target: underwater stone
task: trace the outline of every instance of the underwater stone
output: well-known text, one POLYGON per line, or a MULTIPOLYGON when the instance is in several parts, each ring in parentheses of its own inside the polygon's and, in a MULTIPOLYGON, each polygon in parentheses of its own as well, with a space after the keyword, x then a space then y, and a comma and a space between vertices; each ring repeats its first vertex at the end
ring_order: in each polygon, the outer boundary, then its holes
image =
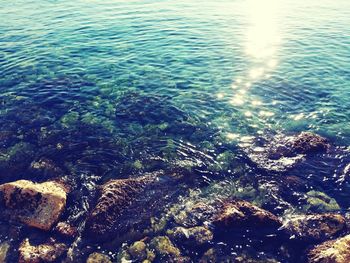
POLYGON ((141 125, 150 124, 160 124, 165 122, 172 123, 170 122, 185 120, 186 118, 185 114, 179 109, 172 105, 168 97, 159 95, 153 96, 135 92, 129 92, 119 97, 116 104, 116 109, 115 116, 118 121, 125 121, 125 123, 136 122, 143 124, 141 125))
POLYGON ((129 254, 131 255, 133 259, 140 261, 147 259, 147 248, 146 244, 142 241, 137 241, 131 245, 128 250, 129 254))
POLYGON ((86 262, 87 263, 112 263, 112 262, 108 256, 101 253, 95 252, 91 254, 90 254, 86 262))
POLYGON ((17 181, 0 185, 1 202, 5 205, 7 212, 11 216, 28 225, 34 227, 44 230, 50 230, 54 223, 58 220, 66 205, 66 190, 63 185, 56 182, 33 183, 32 181, 24 180, 17 181))
POLYGON ((11 245, 7 242, 2 242, 4 243, 0 243, 0 263, 5 263, 6 261, 7 256, 10 246, 11 245))
POLYGON ((37 161, 32 162, 30 166, 30 171, 37 175, 52 177, 57 177, 55 176, 63 175, 63 170, 58 167, 55 164, 52 160, 46 158, 42 158, 37 161))
POLYGON ((7 151, 0 152, 0 172, 2 178, 6 177, 11 178, 20 173, 28 167, 33 158, 34 154, 34 147, 32 144, 20 142, 5 150, 7 151))
POLYGON ((168 230, 167 233, 170 237, 172 239, 179 243, 179 244, 191 246, 200 246, 209 242, 213 239, 213 233, 208 229, 204 227, 200 226, 196 227, 188 228, 181 227, 177 227, 171 230, 168 230))
POLYGON ((77 112, 72 111, 70 112, 69 112, 63 116, 62 117, 60 121, 63 127, 67 128, 73 125, 78 121, 79 117, 79 113, 77 112))
POLYGON ((151 176, 144 176, 139 178, 119 179, 109 181, 103 185, 100 190, 100 196, 95 207, 92 211, 88 218, 86 223, 87 227, 88 235, 101 235, 108 234, 113 228, 118 219, 118 217, 128 206, 144 188, 155 180, 155 178, 151 176))
POLYGON ((39 263, 54 262, 66 252, 67 248, 65 244, 61 243, 55 243, 52 239, 50 242, 36 246, 31 245, 28 238, 20 244, 19 251, 19 263, 39 263))
POLYGON ((338 235, 345 231, 346 225, 346 221, 344 217, 339 214, 334 214, 329 213, 325 214, 303 215, 293 217, 286 222, 284 224, 282 228, 287 230, 291 235, 299 239, 307 241, 322 241, 326 239, 333 238, 338 235))
POLYGON ((326 139, 316 134, 309 132, 301 132, 300 134, 292 136, 277 135, 273 138, 268 139, 264 145, 256 145, 249 148, 245 149, 250 159, 259 167, 265 170, 271 171, 282 172, 292 168, 304 158, 307 154, 317 153, 327 151, 330 147, 330 145, 326 139))
POLYGON ((312 190, 306 193, 307 197, 306 202, 308 203, 307 204, 303 206, 303 209, 307 211, 316 212, 326 212, 339 211, 340 207, 336 201, 336 200, 330 197, 324 193, 322 192, 312 190))
POLYGON ((308 256, 308 263, 350 263, 350 235, 337 239, 328 241, 316 246, 309 251, 308 256))
POLYGON ((169 262, 182 262, 181 259, 181 251, 176 247, 174 245, 167 236, 157 236, 151 240, 150 245, 151 248, 154 249, 157 259, 162 260, 166 260, 169 262))
POLYGON ((207 250, 202 256, 199 261, 199 263, 214 263, 218 262, 217 259, 217 257, 216 252, 214 248, 211 248, 207 250))
POLYGON ((281 226, 281 222, 278 217, 269 212, 258 207, 246 201, 236 200, 225 202, 222 209, 218 211, 218 214, 214 216, 213 221, 214 225, 225 229, 229 228, 250 227, 248 228, 271 227, 276 228, 281 226))

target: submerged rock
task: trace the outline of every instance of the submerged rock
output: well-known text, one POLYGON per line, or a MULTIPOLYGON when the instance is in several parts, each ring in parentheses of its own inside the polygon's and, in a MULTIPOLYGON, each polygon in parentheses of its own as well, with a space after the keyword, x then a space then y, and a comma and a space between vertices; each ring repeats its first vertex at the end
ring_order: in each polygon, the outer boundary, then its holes
POLYGON ((184 112, 174 106, 169 102, 169 98, 164 96, 155 96, 147 95, 140 93, 133 92, 129 92, 120 97, 117 102, 116 107, 115 115, 117 120, 126 121, 126 123, 130 123, 130 121, 137 122, 143 124, 160 124, 166 122, 170 123, 178 120, 179 121, 186 119, 184 112))
POLYGON ((326 139, 316 134, 309 132, 301 132, 299 135, 289 136, 278 135, 261 146, 262 145, 256 145, 245 150, 252 161, 257 164, 261 168, 270 171, 285 171, 293 167, 308 154, 323 152, 329 149, 330 145, 326 139))
POLYGON ((46 158, 42 158, 37 161, 32 162, 30 166, 30 171, 37 175, 41 176, 50 177, 55 177, 61 175, 63 175, 63 170, 58 167, 55 164, 52 160, 46 158))
POLYGON ((154 238, 153 238, 150 243, 150 249, 151 247, 154 251, 156 255, 157 260, 161 261, 160 262, 164 261, 169 262, 185 262, 186 260, 181 255, 181 251, 176 247, 174 245, 167 236, 159 236, 154 238))
POLYGON ((112 262, 109 257, 109 256, 106 255, 101 253, 95 252, 91 254, 90 254, 86 262, 87 263, 112 263, 112 262))
POLYGON ((308 262, 311 263, 346 263, 350 262, 350 235, 337 239, 328 241, 316 246, 309 251, 308 256, 308 262))
POLYGON ((100 196, 95 207, 92 211, 88 218, 86 223, 87 229, 89 235, 103 235, 108 234, 108 232, 112 230, 120 215, 130 204, 143 189, 149 184, 153 182, 155 178, 151 176, 144 176, 144 177, 125 179, 120 179, 108 181, 106 184, 102 185, 100 192, 101 192, 100 196))
POLYGON ((145 243, 146 242, 141 241, 137 241, 133 244, 132 244, 128 250, 129 254, 131 255, 133 259, 141 261, 146 259, 147 257, 147 247, 145 243))
POLYGON ((326 214, 302 215, 293 217, 286 222, 283 226, 283 228, 289 231, 291 235, 299 239, 307 241, 322 241, 331 238, 333 238, 345 231, 346 227, 346 223, 345 219, 342 215, 338 214, 332 214, 328 213, 326 214))
POLYGON ((245 201, 235 200, 224 203, 223 207, 213 219, 213 223, 218 227, 226 229, 231 228, 238 228, 242 227, 257 228, 261 227, 268 228, 270 227, 277 228, 281 226, 281 222, 277 216, 250 203, 245 201))
POLYGON ((206 244, 211 241, 212 241, 213 237, 213 233, 208 229, 204 227, 200 226, 196 226, 198 227, 187 228, 181 227, 177 227, 171 230, 168 230, 167 233, 170 237, 170 238, 174 240, 178 243, 182 245, 193 246, 200 246, 206 244))
POLYGON ((1 185, 0 186, 1 203, 3 203, 6 209, 5 213, 10 215, 10 217, 15 218, 24 223, 30 226, 45 230, 50 230, 52 227, 58 220, 66 205, 66 190, 63 185, 56 182, 33 183, 33 182, 26 180, 21 180, 1 185))
POLYGON ((4 243, 0 243, 0 263, 5 263, 6 261, 7 256, 10 246, 9 242, 2 242, 4 243))
POLYGON ((326 212, 339 211, 340 207, 336 200, 330 197, 324 193, 322 192, 312 190, 306 193, 307 199, 306 198, 306 203, 302 209, 308 211, 313 212, 326 212))
POLYGON ((25 239, 21 244, 19 248, 19 263, 40 263, 53 262, 55 261, 64 254, 67 250, 67 248, 65 244, 61 243, 56 243, 52 241, 49 241, 51 242, 45 244, 41 244, 37 246, 34 246, 30 244, 29 239, 25 239))

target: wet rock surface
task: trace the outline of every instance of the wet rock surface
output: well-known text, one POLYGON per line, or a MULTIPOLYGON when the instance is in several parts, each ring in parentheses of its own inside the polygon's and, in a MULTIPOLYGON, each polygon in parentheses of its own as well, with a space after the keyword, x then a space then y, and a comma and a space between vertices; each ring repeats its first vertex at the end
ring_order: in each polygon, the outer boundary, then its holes
POLYGON ((187 260, 181 256, 181 251, 176 247, 174 245, 171 241, 167 236, 159 236, 152 239, 149 246, 155 251, 156 257, 158 261, 179 262, 186 262, 187 260))
POLYGON ((55 226, 54 230, 60 234, 66 237, 73 238, 77 236, 78 232, 77 228, 65 222, 60 222, 55 226))
POLYGON ((301 132, 300 134, 292 136, 278 135, 271 139, 265 142, 259 142, 253 147, 246 149, 246 151, 251 160, 259 167, 265 170, 275 172, 281 172, 286 171, 292 168, 303 159, 306 155, 326 152, 330 147, 330 145, 326 139, 316 134, 309 132, 301 132))
POLYGON ((53 182, 35 183, 25 180, 21 180, 14 182, 0 185, 1 200, 5 208, 5 214, 8 214, 11 218, 15 218, 24 223, 30 226, 45 230, 50 230, 55 223, 57 222, 65 207, 66 203, 67 195, 65 187, 61 183, 53 182))
POLYGON ((283 226, 284 229, 288 230, 293 237, 306 241, 313 242, 317 241, 319 242, 324 240, 333 238, 345 232, 346 230, 346 221, 344 217, 339 214, 334 214, 328 213, 326 214, 321 214, 305 215, 295 216, 289 219, 283 226))
POLYGON ((327 241, 321 244, 316 246, 309 251, 308 256, 308 263, 345 263, 350 262, 350 234, 341 238, 333 240, 327 241))
POLYGON ((244 228, 246 227, 257 228, 261 227, 268 228, 272 227, 277 228, 281 225, 281 221, 275 215, 252 204, 248 202, 239 200, 232 200, 224 203, 223 208, 219 210, 218 214, 214 216, 213 221, 214 225, 220 228, 228 229, 233 228, 244 228))
POLYGON ((89 235, 103 235, 108 234, 108 232, 112 230, 114 225, 125 208, 127 208, 130 204, 137 196, 145 188, 147 184, 154 182, 155 178, 152 176, 147 176, 143 177, 137 178, 111 180, 102 186, 100 192, 102 193, 98 199, 97 204, 89 216, 87 222, 87 230, 89 235))
POLYGON ((29 239, 25 239, 21 244, 19 248, 19 263, 39 263, 54 262, 62 256, 66 252, 67 248, 65 244, 61 243, 57 243, 51 240, 50 242, 44 244, 36 245, 31 245, 29 239))

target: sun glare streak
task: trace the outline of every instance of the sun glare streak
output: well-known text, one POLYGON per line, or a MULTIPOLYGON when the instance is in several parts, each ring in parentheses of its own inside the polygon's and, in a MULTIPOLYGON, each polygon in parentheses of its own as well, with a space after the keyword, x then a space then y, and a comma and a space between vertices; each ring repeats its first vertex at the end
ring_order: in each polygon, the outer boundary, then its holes
POLYGON ((277 16, 279 8, 279 0, 268 0, 266 1, 254 0, 247 1, 248 19, 250 25, 247 31, 246 40, 247 38, 246 53, 253 57, 262 59, 267 58, 271 58, 276 52, 279 44, 281 40, 278 30, 278 25, 277 16))

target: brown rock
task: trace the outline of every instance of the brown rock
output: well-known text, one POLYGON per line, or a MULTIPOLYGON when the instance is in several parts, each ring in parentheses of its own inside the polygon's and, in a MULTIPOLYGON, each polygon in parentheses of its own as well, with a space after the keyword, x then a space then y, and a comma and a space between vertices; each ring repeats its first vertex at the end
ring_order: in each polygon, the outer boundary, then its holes
POLYGON ((291 152, 295 154, 305 154, 315 152, 328 150, 329 146, 327 139, 324 138, 318 135, 311 132, 301 132, 300 134, 294 137, 289 141, 288 146, 289 147, 291 152))
POLYGON ((34 263, 53 262, 55 261, 64 254, 67 250, 67 248, 65 244, 61 243, 55 243, 52 241, 46 244, 42 244, 37 246, 32 246, 29 241, 29 239, 25 239, 21 244, 19 248, 19 263, 34 263))
POLYGON ((267 139, 265 145, 257 145, 253 147, 250 147, 245 150, 252 161, 257 164, 257 166, 265 170, 282 172, 292 168, 301 161, 302 161, 305 155, 325 151, 330 148, 328 140, 316 134, 309 132, 301 132, 300 134, 291 136, 277 135, 273 138, 267 139))
POLYGON ((50 230, 54 223, 58 220, 66 205, 66 191, 62 184, 54 182, 36 183, 26 180, 17 181, 0 185, 0 194, 3 200, 1 200, 4 204, 8 213, 13 217, 30 226, 45 230, 50 230))
POLYGON ((279 227, 281 224, 280 220, 276 216, 271 213, 256 206, 248 202, 244 201, 236 200, 225 202, 222 208, 217 215, 214 216, 213 221, 214 224, 219 227, 229 228, 234 227, 247 227, 251 228, 258 227, 279 227))
POLYGON ((350 235, 337 239, 328 241, 316 246, 308 252, 308 263, 350 263, 350 235))
POLYGON ((113 227, 117 221, 118 217, 130 204, 144 188, 155 180, 155 178, 151 176, 145 176, 137 178, 123 179, 112 180, 101 186, 101 193, 96 206, 92 211, 87 220, 87 230, 89 235, 103 235, 108 233, 113 227))
POLYGON ((297 216, 293 217, 286 222, 283 226, 283 228, 287 229, 291 234, 298 238, 306 240, 315 241, 320 241, 334 237, 344 231, 346 227, 346 222, 344 217, 340 214, 336 214, 326 213, 327 214, 304 215, 297 216))

